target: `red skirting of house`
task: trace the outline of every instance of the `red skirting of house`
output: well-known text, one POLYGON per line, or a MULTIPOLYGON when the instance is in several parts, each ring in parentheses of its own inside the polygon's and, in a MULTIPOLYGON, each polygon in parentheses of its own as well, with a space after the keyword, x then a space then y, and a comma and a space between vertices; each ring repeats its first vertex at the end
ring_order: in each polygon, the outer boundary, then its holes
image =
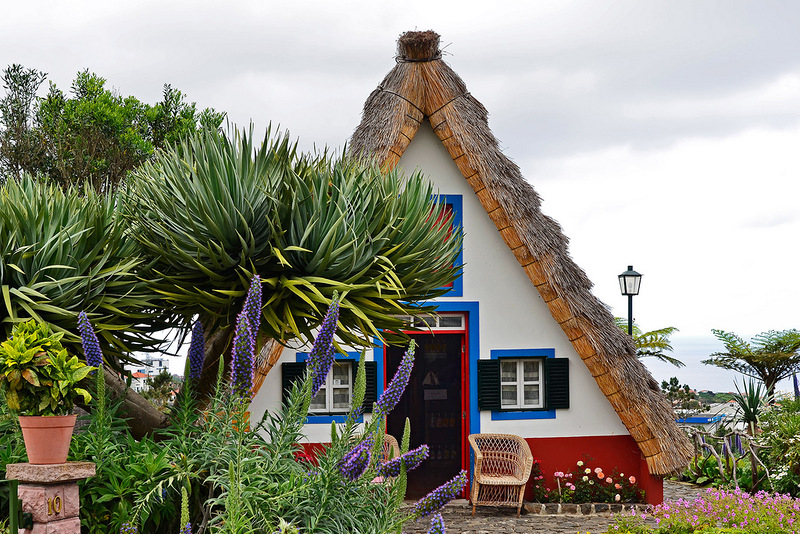
POLYGON ((601 467, 609 476, 615 471, 624 473, 626 477, 635 476, 639 487, 645 491, 647 503, 656 505, 663 501, 663 478, 650 475, 646 462, 633 438, 628 435, 616 436, 563 437, 555 438, 526 438, 534 457, 539 460, 548 487, 556 488, 552 473, 558 471, 571 472, 579 460, 584 461, 590 468, 601 467))
MULTIPOLYGON (((663 502, 663 478, 650 475, 646 462, 634 440, 629 435, 617 436, 564 437, 554 438, 526 438, 534 457, 540 461, 540 465, 548 487, 556 488, 552 473, 558 471, 571 472, 577 461, 582 460, 591 468, 601 467, 609 476, 615 472, 624 473, 626 477, 635 476, 638 486, 645 491, 647 503, 655 505, 663 502)), ((302 443, 302 454, 311 461, 325 445, 320 443, 302 443)), ((529 486, 525 498, 531 500, 531 491, 529 486)), ((419 469, 425 469, 423 464, 419 469)))

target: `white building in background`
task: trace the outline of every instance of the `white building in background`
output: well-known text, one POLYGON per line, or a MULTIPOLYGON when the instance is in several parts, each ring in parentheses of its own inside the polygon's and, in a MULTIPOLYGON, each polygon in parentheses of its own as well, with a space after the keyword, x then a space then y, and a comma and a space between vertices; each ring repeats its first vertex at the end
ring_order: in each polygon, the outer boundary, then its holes
POLYGON ((164 370, 169 371, 169 363, 167 358, 148 355, 139 359, 142 365, 132 364, 128 364, 124 367, 132 373, 139 373, 143 375, 145 379, 149 377, 154 377, 160 374, 164 370))

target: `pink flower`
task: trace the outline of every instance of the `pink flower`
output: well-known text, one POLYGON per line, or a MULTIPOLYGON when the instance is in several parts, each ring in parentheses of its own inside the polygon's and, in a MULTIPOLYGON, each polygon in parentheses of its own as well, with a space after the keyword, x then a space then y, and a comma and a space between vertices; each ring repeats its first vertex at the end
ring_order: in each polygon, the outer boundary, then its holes
POLYGON ((560 471, 558 471, 554 473, 554 477, 558 478, 562 478, 564 477, 564 473, 560 471))
POLYGON ((615 501, 619 502, 621 499, 621 498, 620 494, 616 494, 615 497, 615 501))
POLYGON ((567 486, 570 490, 574 491, 576 488, 574 484, 568 483, 567 486))
POLYGON ((597 473, 597 477, 600 479, 601 479, 605 478, 605 474, 601 471, 597 473))
POLYGON ((636 478, 634 476, 630 476, 629 478, 629 482, 632 484, 635 484, 636 482, 636 478))
POLYGON ((599 467, 594 469, 595 473, 599 473, 602 472, 602 468, 599 467))
POLYGON ((607 477, 609 478, 606 478, 606 482, 610 484, 612 482, 612 478, 611 477, 607 477))
POLYGON ((618 482, 616 485, 615 483, 615 489, 619 490, 620 488, 621 490, 621 486, 618 482))

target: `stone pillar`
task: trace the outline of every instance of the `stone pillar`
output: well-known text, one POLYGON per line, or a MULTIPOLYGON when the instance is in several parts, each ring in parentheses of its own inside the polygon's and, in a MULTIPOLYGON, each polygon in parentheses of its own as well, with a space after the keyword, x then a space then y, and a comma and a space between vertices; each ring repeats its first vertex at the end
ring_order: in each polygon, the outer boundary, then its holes
POLYGON ((33 514, 33 529, 20 529, 20 534, 80 534, 79 501, 78 481, 95 475, 95 464, 90 462, 69 462, 61 464, 47 464, 37 465, 26 463, 6 465, 6 478, 20 480, 18 492, 22 505, 22 511, 33 514))

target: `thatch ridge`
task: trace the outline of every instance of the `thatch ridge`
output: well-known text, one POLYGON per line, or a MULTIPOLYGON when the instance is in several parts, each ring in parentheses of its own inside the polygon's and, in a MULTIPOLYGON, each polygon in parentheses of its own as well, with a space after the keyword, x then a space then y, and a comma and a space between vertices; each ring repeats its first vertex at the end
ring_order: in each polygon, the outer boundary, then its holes
POLYGON ((399 38, 397 63, 365 102, 362 121, 351 138, 349 149, 352 155, 373 157, 388 168, 394 167, 424 121, 428 120, 524 270, 601 389, 638 445, 652 474, 665 475, 682 469, 692 457, 693 449, 688 439, 674 422, 672 409, 653 378, 636 356, 633 342, 615 323, 610 310, 591 293, 592 284, 583 270, 574 263, 567 250, 568 240, 558 223, 541 212, 539 196, 522 175, 519 167, 502 153, 488 125, 488 113, 481 103, 469 94, 463 81, 441 58, 438 33, 428 32, 406 32, 399 38))

